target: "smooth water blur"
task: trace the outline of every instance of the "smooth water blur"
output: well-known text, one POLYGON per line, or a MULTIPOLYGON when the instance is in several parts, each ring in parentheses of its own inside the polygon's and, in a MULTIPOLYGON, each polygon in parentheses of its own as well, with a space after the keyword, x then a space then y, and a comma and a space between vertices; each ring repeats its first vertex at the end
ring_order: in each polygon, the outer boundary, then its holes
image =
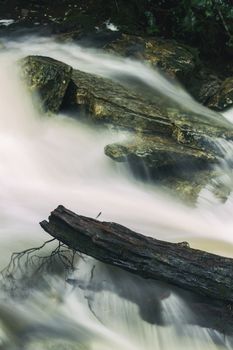
MULTIPOLYGON (((0 121, 1 125, 0 134, 0 226, 1 244, 0 264, 3 268, 8 262, 11 253, 39 244, 49 237, 39 228, 38 222, 47 217, 50 211, 61 204, 80 214, 95 217, 101 211, 101 220, 113 221, 126 225, 135 230, 160 239, 177 242, 187 240, 191 246, 233 257, 232 215, 233 199, 231 195, 224 205, 211 199, 209 190, 204 191, 199 199, 199 206, 195 209, 189 208, 162 193, 158 188, 138 182, 131 177, 124 168, 104 156, 104 145, 127 137, 127 133, 92 128, 64 115, 47 117, 39 115, 34 108, 18 77, 17 60, 28 54, 41 54, 56 58, 82 70, 120 79, 126 72, 132 76, 143 78, 153 88, 162 90, 168 96, 192 109, 198 105, 181 89, 165 80, 162 76, 139 63, 107 55, 73 45, 58 44, 47 39, 25 38, 20 41, 5 42, 5 49, 0 52, 0 94, 1 98, 0 121)), ((48 283, 54 293, 42 294, 34 292, 31 297, 20 302, 8 301, 9 306, 4 305, 4 294, 0 303, 0 314, 9 342, 6 340, 5 348, 11 344, 12 348, 21 348, 26 344, 34 349, 57 348, 60 343, 57 339, 59 333, 64 342, 68 338, 73 344, 62 343, 62 349, 69 348, 101 350, 106 349, 165 349, 210 349, 231 348, 226 339, 216 333, 219 342, 213 342, 213 332, 198 327, 183 325, 180 333, 179 320, 191 315, 187 304, 174 293, 160 302, 162 318, 167 323, 173 323, 165 327, 152 325, 142 319, 135 303, 117 294, 115 289, 101 290, 95 293, 81 288, 73 288, 62 280, 49 279, 48 283), (16 329, 21 318, 22 324, 16 329)), ((83 281, 89 282, 93 259, 88 259, 86 263, 80 261, 77 269, 78 279, 82 275, 83 281)), ((210 118, 215 114, 211 112, 206 112, 210 118)), ((105 269, 101 264, 99 274, 105 269)), ((203 114, 203 107, 197 106, 203 114)), ((227 175, 231 180, 231 171, 227 175)), ((102 274, 102 280, 108 275, 102 274)))
POLYGON ((216 121, 231 128, 231 124, 227 122, 223 117, 221 120, 219 114, 201 105, 192 98, 182 87, 178 82, 172 81, 165 78, 161 72, 157 71, 138 61, 130 59, 118 57, 95 50, 80 47, 75 44, 61 44, 47 38, 28 37, 24 37, 20 40, 3 42, 6 48, 19 55, 23 56, 28 54, 49 56, 55 59, 61 60, 76 69, 91 73, 97 74, 124 82, 126 80, 132 79, 141 83, 144 87, 148 87, 160 94, 167 97, 167 99, 172 101, 179 105, 185 111, 191 111, 199 117, 199 121, 203 122, 203 115, 208 119, 216 121))

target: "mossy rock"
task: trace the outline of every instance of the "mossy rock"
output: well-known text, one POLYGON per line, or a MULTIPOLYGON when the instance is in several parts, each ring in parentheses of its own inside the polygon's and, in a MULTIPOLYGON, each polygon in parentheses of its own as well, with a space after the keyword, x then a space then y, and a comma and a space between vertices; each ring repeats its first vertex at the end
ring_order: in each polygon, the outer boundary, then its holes
POLYGON ((225 79, 216 92, 209 100, 207 104, 208 107, 214 109, 218 111, 222 111, 232 106, 233 104, 233 77, 228 77, 230 78, 225 79))
POLYGON ((217 162, 218 158, 214 154, 197 149, 192 148, 179 144, 172 139, 164 136, 141 135, 139 136, 135 136, 128 141, 107 145, 105 148, 105 154, 117 162, 143 162, 144 165, 155 170, 157 170, 168 167, 171 168, 176 168, 180 165, 190 164, 192 165, 202 165, 217 162))
POLYGON ((140 96, 132 90, 127 88, 122 85, 111 80, 96 75, 83 72, 78 70, 74 70, 72 76, 72 82, 66 96, 68 105, 74 105, 77 107, 84 107, 91 120, 94 122, 104 124, 112 124, 118 127, 134 130, 141 132, 156 132, 168 134, 171 134, 172 130, 172 124, 166 114, 165 110, 155 102, 147 100, 140 96))
POLYGON ((61 107, 68 85, 70 82, 72 71, 72 67, 61 62, 48 57, 34 56, 29 56, 20 61, 22 76, 31 92, 36 96, 39 96, 39 103, 37 103, 39 109, 48 112, 57 113, 61 107))
POLYGON ((138 36, 123 34, 121 38, 110 44, 105 47, 106 50, 112 53, 143 61, 151 65, 152 67, 161 69, 164 72, 171 78, 177 78, 185 82, 191 75, 199 62, 198 55, 194 49, 171 40, 166 40, 159 38, 150 38, 152 37, 145 38, 138 36))
POLYGON ((110 144, 105 147, 105 154, 116 162, 125 163, 128 168, 136 178, 152 182, 160 187, 160 189, 192 206, 196 203, 201 191, 208 186, 212 194, 220 201, 225 201, 230 193, 230 189, 226 184, 218 181, 220 174, 213 166, 219 162, 219 158, 210 153, 195 149, 189 148, 176 143, 172 139, 156 136, 142 136, 134 135, 130 140, 123 142, 110 144))
POLYGON ((210 173, 208 178, 212 177, 211 169, 212 165, 218 163, 219 158, 224 156, 221 149, 216 146, 215 138, 233 139, 232 125, 219 114, 215 114, 213 120, 197 113, 180 111, 177 107, 167 108, 160 103, 157 98, 146 97, 142 96, 134 90, 109 79, 77 70, 73 70, 70 66, 50 58, 38 56, 29 56, 21 61, 22 73, 31 91, 40 95, 40 106, 46 111, 55 113, 59 111, 62 104, 63 108, 73 109, 73 114, 80 115, 80 110, 85 110, 84 119, 94 124, 107 125, 132 131, 132 137, 126 143, 109 145, 105 149, 105 153, 116 161, 127 162, 135 169, 148 169, 151 176, 169 188, 170 184, 178 192, 190 194, 202 188, 208 176, 201 176, 203 169, 210 173), (192 191, 191 186, 195 186, 196 190, 192 191))
POLYGON ((135 131, 142 133, 172 137, 176 142, 187 145, 194 148, 214 153, 218 152, 212 138, 218 138, 233 139, 233 131, 232 124, 219 114, 214 114, 213 118, 206 117, 202 114, 193 112, 183 112, 179 106, 169 107, 165 106, 162 99, 157 96, 143 96, 132 88, 126 87, 112 80, 77 70, 74 70, 69 66, 63 63, 47 57, 37 56, 29 56, 21 61, 22 74, 32 92, 39 94, 40 98, 41 106, 45 111, 58 112, 62 104, 68 108, 84 109, 87 119, 93 122, 103 124, 111 124, 117 127, 135 131))
POLYGON ((96 75, 74 70, 72 76, 71 83, 66 95, 66 101, 68 106, 72 105, 80 108, 84 108, 91 121, 104 124, 111 124, 117 127, 123 128, 141 133, 157 135, 164 135, 172 138, 177 142, 198 149, 219 154, 219 150, 216 146, 213 140, 217 138, 233 139, 233 129, 232 124, 219 114, 214 114, 206 117, 201 114, 193 112, 184 112, 177 106, 167 108, 157 96, 149 97, 143 96, 131 89, 111 80, 96 75))

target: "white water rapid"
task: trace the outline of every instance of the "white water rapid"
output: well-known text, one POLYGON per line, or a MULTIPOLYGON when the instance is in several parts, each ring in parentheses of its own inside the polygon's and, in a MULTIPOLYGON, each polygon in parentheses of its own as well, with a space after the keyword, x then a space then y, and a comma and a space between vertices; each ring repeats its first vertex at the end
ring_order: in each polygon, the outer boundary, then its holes
MULTIPOLYGON (((46 55, 67 63, 78 69, 119 79, 127 73, 133 77, 139 78, 152 88, 159 89, 172 99, 190 109, 203 112, 203 108, 193 101, 185 91, 167 81, 158 73, 139 63, 111 56, 74 45, 57 43, 47 39, 33 37, 4 42, 5 48, 0 51, 0 217, 0 265, 2 269, 8 262, 12 252, 39 245, 49 238, 42 230, 38 223, 43 219, 47 218, 50 211, 61 204, 80 214, 94 217, 101 211, 101 219, 120 223, 145 234, 161 239, 176 242, 187 240, 191 246, 233 257, 233 196, 230 195, 225 204, 212 200, 208 190, 202 192, 197 209, 189 208, 164 194, 157 188, 134 180, 127 171, 106 157, 103 152, 104 145, 128 136, 125 134, 92 128, 64 115, 46 117, 37 113, 19 78, 17 60, 29 54, 37 54, 46 55)), ((4 294, 0 302, 0 319, 4 319, 1 335, 3 349, 56 349, 123 350, 159 350, 182 349, 187 350, 233 349, 233 345, 230 339, 207 329, 194 326, 183 325, 181 321, 192 316, 188 306, 178 295, 172 293, 160 302, 161 317, 167 322, 167 326, 155 325, 149 323, 141 317, 138 306, 120 293, 116 294, 112 275, 105 266, 88 258, 78 263, 77 270, 72 278, 78 277, 88 284, 93 263, 96 267, 95 272, 96 281, 101 277, 107 283, 106 287, 96 291, 72 286, 57 278, 48 278, 48 283, 51 287, 50 293, 35 292, 30 297, 20 301, 9 300, 4 304, 4 294)), ((123 280, 128 289, 134 289, 137 282, 123 280)), ((205 110, 207 116, 215 118, 215 113, 205 110)), ((229 170, 226 175, 233 184, 229 170)), ((151 288, 145 280, 145 289, 151 288)), ((142 301, 144 297, 143 291, 139 297, 142 301)), ((231 119, 231 113, 226 116, 231 119)))

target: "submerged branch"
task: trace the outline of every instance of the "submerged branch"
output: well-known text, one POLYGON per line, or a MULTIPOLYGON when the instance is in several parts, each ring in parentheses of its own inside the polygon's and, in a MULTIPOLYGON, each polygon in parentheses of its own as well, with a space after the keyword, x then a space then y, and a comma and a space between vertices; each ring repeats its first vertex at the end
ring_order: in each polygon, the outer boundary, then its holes
POLYGON ((69 249, 63 242, 58 242, 57 246, 51 251, 48 253, 42 250, 49 244, 56 241, 56 237, 45 242, 40 246, 27 249, 20 252, 14 252, 11 256, 9 264, 0 272, 2 287, 13 295, 20 295, 19 290, 22 289, 26 290, 29 287, 34 285, 34 283, 38 284, 38 277, 40 274, 56 272, 68 274, 75 269, 75 258, 78 254, 75 250, 69 249))
POLYGON ((3 278, 12 275, 12 276, 17 272, 15 271, 20 270, 22 272, 21 262, 23 258, 25 259, 24 263, 25 267, 28 267, 29 263, 33 263, 34 262, 30 259, 33 259, 34 253, 41 250, 42 249, 48 244, 56 240, 57 239, 53 238, 43 243, 41 246, 27 249, 19 252, 13 252, 9 263, 0 273, 3 278), (33 254, 32 256, 30 255, 33 254))

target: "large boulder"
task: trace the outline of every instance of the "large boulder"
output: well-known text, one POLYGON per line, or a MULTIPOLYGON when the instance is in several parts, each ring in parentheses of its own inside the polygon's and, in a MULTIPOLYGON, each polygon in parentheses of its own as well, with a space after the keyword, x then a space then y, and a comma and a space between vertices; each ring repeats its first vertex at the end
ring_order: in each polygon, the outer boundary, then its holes
POLYGON ((188 203, 193 205, 196 201, 202 189, 217 177, 216 171, 213 170, 212 165, 218 162, 218 158, 212 154, 207 152, 181 145, 166 137, 146 135, 148 136, 135 136, 124 142, 118 143, 110 144, 105 147, 105 154, 117 162, 125 163, 135 176, 141 178, 155 182, 161 188, 166 191, 168 190, 172 194, 188 203))
POLYGON ((221 182, 221 178, 222 174, 220 171, 216 171, 213 167, 213 169, 199 169, 195 171, 186 171, 180 172, 174 176, 173 174, 160 178, 157 182, 161 189, 167 192, 184 201, 188 204, 192 206, 197 203, 198 199, 205 200, 209 201, 211 195, 216 201, 224 203, 227 199, 231 192, 231 188, 225 182, 221 182), (207 191, 205 194, 205 190, 207 191))
POLYGON ((231 107, 233 104, 233 77, 228 77, 230 78, 225 79, 214 94, 210 97, 207 103, 207 106, 218 111, 222 111, 227 108, 231 107))
POLYGON ((58 112, 61 106, 78 110, 76 111, 84 110, 86 118, 96 123, 107 124, 145 134, 160 135, 173 139, 176 143, 186 145, 195 149, 206 151, 215 155, 219 155, 219 149, 213 141, 216 138, 233 139, 233 129, 232 124, 219 114, 206 111, 206 116, 197 110, 198 112, 183 110, 176 105, 167 107, 163 98, 156 96, 143 96, 131 88, 126 87, 112 80, 77 70, 74 70, 69 66, 61 62, 46 57, 36 56, 30 56, 21 61, 23 74, 31 90, 39 93, 41 103, 46 111, 58 112))
POLYGON ((204 149, 213 147, 209 138, 216 137, 232 138, 233 132, 232 124, 219 114, 210 113, 206 110, 206 116, 199 112, 188 111, 174 105, 167 108, 165 101, 161 96, 143 96, 139 93, 112 80, 78 70, 74 70, 69 66, 63 63, 47 57, 37 56, 30 56, 22 60, 21 64, 23 75, 31 91, 39 93, 41 103, 45 111, 58 112, 62 104, 65 108, 84 109, 88 118, 97 123, 107 124, 111 124, 118 127, 145 133, 156 134, 162 134, 170 136, 179 143, 186 144, 204 149))
POLYGON ((83 72, 78 70, 74 70, 72 76, 72 81, 67 92, 65 103, 69 106, 75 106, 79 108, 85 109, 87 114, 93 122, 105 124, 111 124, 119 127, 137 131, 138 132, 152 132, 167 134, 172 134, 172 123, 166 114, 165 110, 154 101, 149 101, 133 91, 114 81, 96 75, 83 72))
POLYGON ((130 35, 126 34, 122 34, 122 36, 106 45, 105 48, 108 52, 138 60, 148 64, 155 69, 159 68, 165 75, 171 79, 175 79, 179 80, 196 100, 214 110, 221 111, 233 105, 233 78, 229 77, 225 80, 226 72, 220 72, 218 68, 209 67, 208 63, 199 61, 198 51, 195 49, 172 40, 167 40, 159 38, 148 38, 130 35))
POLYGON ((180 145, 165 137, 147 135, 145 136, 131 135, 127 141, 119 143, 108 144, 105 148, 105 154, 115 161, 121 163, 125 163, 127 167, 136 177, 151 181, 156 184, 162 189, 191 205, 195 204, 200 195, 202 190, 207 187, 215 198, 223 202, 227 199, 231 191, 229 186, 222 178, 222 173, 218 167, 218 171, 214 165, 218 163, 218 158, 210 153, 180 145))
POLYGON ((142 133, 157 135, 165 135, 175 139, 177 143, 186 144, 191 147, 218 153, 218 150, 213 142, 213 138, 221 138, 233 139, 233 129, 232 124, 219 114, 206 111, 206 116, 199 112, 189 111, 184 111, 179 107, 175 106, 167 108, 165 99, 155 96, 145 97, 131 89, 124 86, 114 81, 96 75, 74 70, 72 74, 72 79, 67 91, 65 102, 68 106, 84 109, 86 113, 92 121, 104 124, 108 123, 118 127, 142 133))
POLYGON ((34 95, 39 96, 39 108, 44 111, 47 112, 57 113, 61 106, 69 83, 70 83, 72 71, 72 67, 69 66, 61 62, 48 57, 34 56, 28 56, 21 61, 21 66, 22 76, 24 80, 26 80, 27 85, 30 90, 34 95))
POLYGON ((117 162, 122 162, 139 163, 141 162, 149 168, 153 168, 154 170, 158 170, 166 168, 176 168, 179 164, 182 165, 199 166, 212 163, 217 161, 217 156, 210 152, 205 152, 199 149, 191 148, 179 144, 170 138, 163 136, 145 135, 141 136, 137 135, 124 142, 111 144, 105 147, 105 154, 117 162))
POLYGON ((103 125, 110 125, 117 128, 130 130, 132 134, 126 143, 107 145, 104 152, 115 161, 127 162, 133 170, 141 172, 141 169, 148 169, 151 179, 158 181, 167 188, 171 188, 181 193, 186 197, 190 194, 197 196, 201 189, 213 177, 212 165, 218 163, 219 157, 223 156, 222 148, 215 142, 216 138, 233 139, 233 129, 232 124, 219 114, 206 111, 206 116, 198 110, 194 112, 181 110, 177 105, 167 107, 163 99, 156 96, 143 96, 133 89, 122 85, 112 80, 77 70, 72 70, 72 68, 60 62, 45 57, 31 56, 23 60, 22 64, 24 77, 28 83, 30 89, 40 93, 41 103, 46 111, 58 112, 62 104, 63 108, 72 109, 73 114, 77 113, 77 116, 83 115, 86 121, 103 125), (196 190, 191 190, 193 185, 196 190))
POLYGON ((191 81, 188 86, 187 85, 188 90, 193 97, 202 104, 206 106, 208 105, 208 101, 209 101, 211 97, 217 93, 222 83, 222 78, 221 78, 210 70, 205 68, 206 67, 202 67, 202 69, 199 69, 192 77, 191 81))
POLYGON ((177 78, 182 81, 186 81, 192 74, 198 62, 199 62, 197 52, 193 49, 189 47, 172 40, 166 40, 159 38, 144 38, 137 36, 123 34, 121 38, 105 46, 105 49, 109 52, 120 55, 143 61, 151 65, 152 67, 161 69, 163 72, 171 78, 177 78))

